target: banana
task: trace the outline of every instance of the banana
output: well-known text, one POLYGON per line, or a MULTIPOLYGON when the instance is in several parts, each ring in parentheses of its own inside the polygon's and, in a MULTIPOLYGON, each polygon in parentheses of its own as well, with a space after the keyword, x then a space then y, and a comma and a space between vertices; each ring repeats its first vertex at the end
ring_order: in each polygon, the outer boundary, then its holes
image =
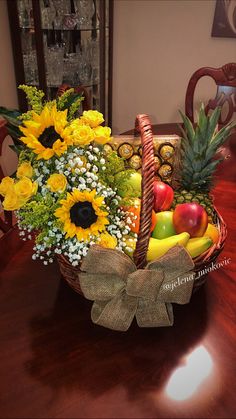
POLYGON ((164 255, 169 249, 178 244, 182 245, 186 247, 187 244, 189 240, 190 235, 186 232, 184 232, 177 235, 174 235, 164 239, 156 239, 151 237, 149 241, 149 245, 147 255, 147 261, 151 261, 155 259, 164 255))
POLYGON ((192 238, 187 242, 186 249, 189 253, 192 258, 194 258, 198 256, 209 248, 213 243, 212 239, 209 237, 203 237, 205 236, 197 238, 192 238))

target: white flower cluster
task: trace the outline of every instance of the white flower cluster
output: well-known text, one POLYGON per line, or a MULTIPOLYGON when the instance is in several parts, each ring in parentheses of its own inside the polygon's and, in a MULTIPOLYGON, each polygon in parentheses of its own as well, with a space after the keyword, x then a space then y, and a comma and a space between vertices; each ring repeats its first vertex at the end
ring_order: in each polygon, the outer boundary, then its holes
MULTIPOLYGON (((72 192, 76 189, 82 192, 90 192, 95 189, 97 196, 102 196, 104 200, 102 205, 104 210, 108 212, 109 225, 106 226, 106 230, 117 242, 116 248, 122 251, 129 248, 126 243, 125 238, 131 231, 130 226, 131 221, 127 214, 119 208, 121 197, 117 195, 116 191, 102 183, 99 178, 99 172, 106 170, 106 161, 100 149, 91 145, 83 148, 72 147, 64 154, 60 157, 54 157, 46 161, 38 160, 37 165, 34 169, 35 180, 38 184, 38 193, 42 196, 46 196, 49 191, 46 184, 47 180, 52 173, 62 174, 66 176, 67 182, 66 189, 64 197, 66 198, 66 192, 72 192)), ((85 257, 91 244, 99 243, 98 236, 90 235, 87 240, 79 241, 75 235, 73 238, 66 237, 66 233, 52 212, 52 215, 45 227, 43 236, 40 237, 40 241, 36 242, 32 259, 41 259, 46 266, 49 263, 53 262, 53 256, 63 254, 73 266, 77 266, 80 262, 81 258, 85 257)), ((21 224, 20 214, 18 212, 18 224, 21 229, 20 233, 24 240, 27 236, 31 237, 32 226, 23 227, 21 224)), ((59 193, 51 193, 54 203, 58 202, 59 193)), ((134 235, 134 242, 138 236, 134 235)))

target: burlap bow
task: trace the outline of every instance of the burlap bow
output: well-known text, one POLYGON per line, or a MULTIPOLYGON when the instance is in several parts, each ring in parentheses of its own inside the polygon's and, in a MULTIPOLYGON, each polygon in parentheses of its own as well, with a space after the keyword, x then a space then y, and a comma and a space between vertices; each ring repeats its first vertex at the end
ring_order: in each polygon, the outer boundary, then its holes
POLYGON ((129 328, 135 315, 139 327, 149 327, 172 326, 174 321, 172 303, 185 304, 189 302, 192 293, 194 274, 191 270, 194 266, 192 259, 183 247, 178 245, 169 250, 165 255, 147 264, 145 269, 137 269, 135 265, 130 258, 120 251, 108 249, 95 245, 89 249, 87 256, 83 260, 79 277, 82 292, 87 299, 94 301, 91 312, 92 322, 114 330, 125 331, 129 328))

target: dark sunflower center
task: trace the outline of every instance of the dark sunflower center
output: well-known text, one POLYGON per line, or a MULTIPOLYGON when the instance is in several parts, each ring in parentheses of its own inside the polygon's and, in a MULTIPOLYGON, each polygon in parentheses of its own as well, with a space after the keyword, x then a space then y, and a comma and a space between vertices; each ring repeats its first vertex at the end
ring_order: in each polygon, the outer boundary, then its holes
POLYGON ((81 227, 85 229, 89 227, 94 223, 96 222, 98 217, 95 212, 91 202, 86 201, 84 202, 79 202, 73 205, 70 210, 70 216, 72 223, 74 223, 77 227, 81 227))
POLYGON ((55 131, 54 126, 49 126, 51 127, 46 128, 40 136, 39 135, 38 141, 46 148, 52 148, 53 145, 56 140, 61 139, 59 134, 55 131))

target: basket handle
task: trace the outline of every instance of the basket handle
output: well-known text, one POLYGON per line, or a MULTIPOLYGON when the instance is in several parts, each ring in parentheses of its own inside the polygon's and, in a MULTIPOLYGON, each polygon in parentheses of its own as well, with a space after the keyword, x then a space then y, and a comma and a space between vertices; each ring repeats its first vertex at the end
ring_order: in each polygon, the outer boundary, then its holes
POLYGON ((151 125, 149 118, 146 114, 141 114, 136 116, 135 125, 135 135, 140 132, 142 148, 142 173, 141 196, 140 223, 139 231, 136 246, 133 257, 137 268, 143 268, 146 264, 146 257, 151 231, 150 232, 151 227, 153 204, 154 195, 153 192, 153 188, 155 175, 154 160, 154 154, 153 137, 151 125))

